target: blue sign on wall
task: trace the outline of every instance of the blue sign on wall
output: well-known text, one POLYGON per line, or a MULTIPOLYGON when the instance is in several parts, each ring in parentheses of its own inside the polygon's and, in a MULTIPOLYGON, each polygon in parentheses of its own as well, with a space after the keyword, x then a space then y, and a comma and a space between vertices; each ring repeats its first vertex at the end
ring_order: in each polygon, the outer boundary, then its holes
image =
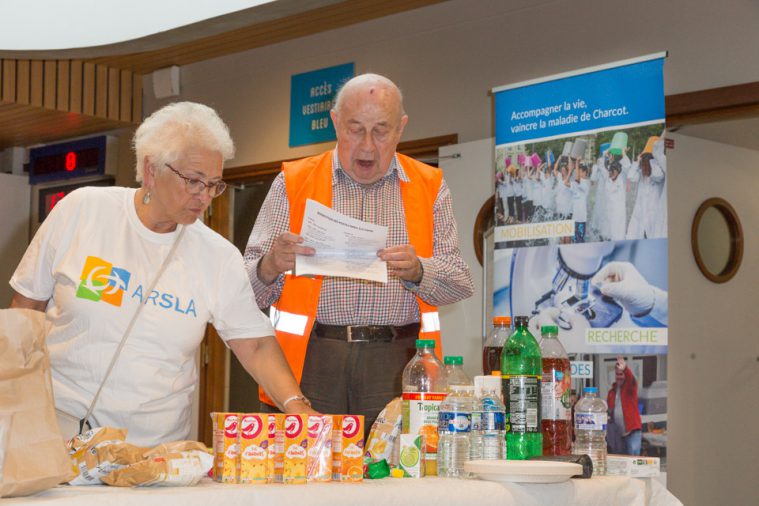
POLYGON ((336 92, 342 84, 354 76, 354 63, 345 64, 291 76, 291 97, 289 147, 331 141, 336 139, 334 128, 330 116, 330 112, 336 92))

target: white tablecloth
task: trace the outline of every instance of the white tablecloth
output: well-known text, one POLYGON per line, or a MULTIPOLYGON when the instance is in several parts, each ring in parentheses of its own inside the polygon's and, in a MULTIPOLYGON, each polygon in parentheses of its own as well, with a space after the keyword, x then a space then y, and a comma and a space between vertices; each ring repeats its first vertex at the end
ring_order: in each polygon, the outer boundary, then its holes
POLYGON ((595 477, 588 480, 574 479, 558 484, 523 484, 429 477, 421 479, 397 479, 367 480, 362 483, 313 483, 301 485, 274 484, 253 486, 219 484, 207 479, 194 487, 160 488, 123 488, 103 486, 79 487, 60 486, 30 497, 1 500, 2 506, 33 504, 56 506, 168 506, 172 505, 191 506, 211 505, 228 506, 250 506, 279 504, 297 506, 340 506, 387 506, 417 504, 427 504, 431 506, 459 506, 468 504, 480 506, 586 505, 591 506, 681 506, 683 505, 656 480, 618 477, 595 477))

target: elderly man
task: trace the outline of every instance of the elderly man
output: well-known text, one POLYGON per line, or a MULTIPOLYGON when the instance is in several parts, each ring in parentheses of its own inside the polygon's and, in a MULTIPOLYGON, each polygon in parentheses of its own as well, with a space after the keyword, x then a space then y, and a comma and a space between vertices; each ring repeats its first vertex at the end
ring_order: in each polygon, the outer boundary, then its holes
MULTIPOLYGON (((450 192, 439 170, 395 152, 407 120, 399 88, 386 77, 365 73, 350 80, 339 91, 331 115, 337 134, 337 148, 319 155, 286 164, 272 185, 252 231, 245 253, 246 268, 260 308, 272 306, 271 315, 278 339, 304 394, 319 412, 364 414, 367 432, 383 405, 401 392, 401 372, 412 355, 416 338, 430 338, 439 340, 439 320, 436 306, 454 303, 474 293, 469 269, 460 255, 450 192), (306 200, 310 198, 353 218, 388 227, 388 245, 376 254, 387 263, 389 279, 386 284, 339 277, 311 278, 292 276, 296 254, 313 255, 316 251, 301 244, 300 232, 306 200)), ((271 408, 273 403, 262 393, 262 409, 271 408)))

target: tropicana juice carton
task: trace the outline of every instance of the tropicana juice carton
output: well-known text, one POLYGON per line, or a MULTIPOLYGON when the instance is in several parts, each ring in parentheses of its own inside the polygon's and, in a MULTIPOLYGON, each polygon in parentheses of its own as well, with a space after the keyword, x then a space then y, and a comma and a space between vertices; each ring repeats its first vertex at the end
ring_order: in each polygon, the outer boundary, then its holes
POLYGON ((239 483, 239 476, 238 413, 215 412, 211 413, 213 428, 214 465, 213 480, 224 483, 239 483))
POLYGON ((334 415, 333 446, 333 480, 347 482, 361 482, 363 478, 364 417, 360 415, 334 415))
POLYGON ((284 448, 284 428, 285 414, 268 414, 268 439, 267 480, 270 483, 283 483, 284 448))
POLYGON ((309 415, 305 414, 289 414, 285 416, 284 427, 284 451, 283 474, 283 482, 287 484, 298 484, 307 482, 307 462, 308 440, 308 432, 307 428, 309 415))
POLYGON ((308 440, 307 477, 308 481, 324 482, 332 480, 332 471, 333 459, 332 450, 333 428, 333 416, 329 415, 310 415, 308 418, 308 440))
POLYGON ((264 414, 240 414, 239 424, 240 484, 263 484, 267 483, 268 459, 268 416, 264 414))

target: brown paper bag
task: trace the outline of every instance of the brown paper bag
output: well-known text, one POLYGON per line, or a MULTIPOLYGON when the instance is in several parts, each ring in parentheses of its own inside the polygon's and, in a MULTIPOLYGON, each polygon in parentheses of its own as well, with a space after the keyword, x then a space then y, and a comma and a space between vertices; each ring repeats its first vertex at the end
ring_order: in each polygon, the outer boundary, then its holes
POLYGON ((0 312, 0 497, 30 495, 69 480, 73 475, 70 460, 57 424, 53 401, 51 376, 48 352, 45 342, 48 326, 43 313, 37 311, 17 309, 7 309, 0 312))

